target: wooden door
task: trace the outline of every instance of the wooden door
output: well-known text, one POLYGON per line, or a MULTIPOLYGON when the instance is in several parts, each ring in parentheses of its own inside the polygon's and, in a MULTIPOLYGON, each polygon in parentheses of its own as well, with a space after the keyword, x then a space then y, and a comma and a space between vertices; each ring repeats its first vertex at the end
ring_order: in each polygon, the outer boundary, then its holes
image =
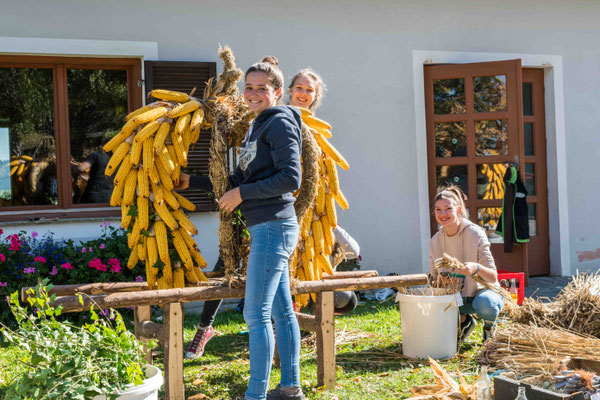
POLYGON ((529 275, 549 275, 550 271, 549 254, 548 210, 545 123, 544 84, 544 74, 542 69, 522 69, 523 91, 524 157, 524 182, 528 191, 530 238, 528 253, 529 275))
MULTIPOLYGON (((504 194, 503 176, 507 166, 516 159, 524 160, 522 72, 520 59, 495 62, 424 66, 428 156, 428 172, 430 203, 435 196, 438 186, 452 183, 462 188, 468 198, 466 204, 471 220, 484 227, 492 245, 491 249, 499 269, 528 272, 527 245, 515 245, 513 253, 504 253, 502 237, 495 233, 504 194)), ((432 233, 437 232, 437 225, 432 215, 431 221, 432 233)), ((525 166, 521 162, 519 169, 522 177, 525 166)))

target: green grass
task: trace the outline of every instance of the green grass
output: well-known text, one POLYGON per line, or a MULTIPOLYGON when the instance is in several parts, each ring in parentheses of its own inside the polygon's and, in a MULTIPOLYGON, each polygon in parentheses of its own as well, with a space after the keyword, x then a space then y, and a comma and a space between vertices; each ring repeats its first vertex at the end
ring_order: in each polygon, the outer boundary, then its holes
MULTIPOLYGON (((309 334, 303 334, 303 345, 301 351, 301 385, 307 399, 367 399, 371 400, 388 399, 399 399, 410 397, 409 390, 412 386, 433 383, 433 375, 426 361, 402 358, 400 345, 401 337, 400 316, 396 304, 391 300, 384 302, 365 302, 349 315, 336 317, 336 330, 342 343, 337 346, 336 375, 337 384, 335 389, 327 390, 317 387, 317 373, 314 348, 309 342, 315 343, 309 334)), ((222 334, 214 337, 207 345, 204 356, 196 360, 185 360, 184 365, 186 396, 196 399, 229 399, 242 398, 249 378, 248 335, 243 333, 247 328, 241 314, 233 310, 217 315, 214 328, 222 334)), ((452 359, 441 361, 441 365, 454 375, 458 367, 469 382, 473 382, 477 367, 475 355, 481 344, 481 325, 452 359)), ((19 352, 12 348, 2 348, 0 352, 0 392, 18 372, 19 352)), ((186 316, 184 325, 186 346, 193 337, 198 320, 198 316, 186 316)), ((275 387, 279 380, 279 369, 273 368, 269 387, 275 387)), ((154 363, 162 367, 162 358, 157 358, 154 363)))

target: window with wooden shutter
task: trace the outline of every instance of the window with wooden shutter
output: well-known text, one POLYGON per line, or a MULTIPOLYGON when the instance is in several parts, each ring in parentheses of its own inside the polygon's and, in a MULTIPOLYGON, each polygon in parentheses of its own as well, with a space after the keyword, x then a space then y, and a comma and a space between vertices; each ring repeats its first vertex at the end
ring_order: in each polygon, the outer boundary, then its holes
MULTIPOLYGON (((156 88, 179 91, 189 93, 196 87, 195 97, 201 97, 207 82, 211 77, 216 77, 216 62, 182 62, 160 61, 146 61, 144 65, 145 69, 145 80, 146 94, 156 88)), ((202 132, 197 142, 191 146, 188 156, 188 165, 186 172, 198 175, 208 175, 210 130, 202 132)), ((184 194, 189 199, 197 206, 197 211, 213 211, 217 209, 216 204, 211 196, 201 190, 186 190, 184 194)), ((149 98, 148 103, 156 100, 153 98, 149 98)))

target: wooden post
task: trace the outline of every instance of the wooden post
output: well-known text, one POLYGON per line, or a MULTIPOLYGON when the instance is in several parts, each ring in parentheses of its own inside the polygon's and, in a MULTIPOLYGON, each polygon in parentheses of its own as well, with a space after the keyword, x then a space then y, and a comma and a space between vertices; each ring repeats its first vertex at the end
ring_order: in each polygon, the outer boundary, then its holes
POLYGON ((163 306, 163 331, 165 382, 165 400, 185 400, 183 366, 183 314, 182 303, 168 303, 163 306))
POLYGON ((315 324, 317 340, 317 371, 318 387, 324 386, 328 389, 335 387, 335 333, 334 310, 334 292, 330 291, 317 293, 317 302, 315 312, 315 324))
POLYGON ((134 330, 135 336, 143 342, 144 346, 144 350, 146 354, 145 359, 147 364, 152 365, 153 362, 152 357, 152 349, 148 349, 147 342, 148 344, 148 340, 140 335, 139 328, 142 322, 151 320, 151 306, 139 306, 134 308, 134 330))

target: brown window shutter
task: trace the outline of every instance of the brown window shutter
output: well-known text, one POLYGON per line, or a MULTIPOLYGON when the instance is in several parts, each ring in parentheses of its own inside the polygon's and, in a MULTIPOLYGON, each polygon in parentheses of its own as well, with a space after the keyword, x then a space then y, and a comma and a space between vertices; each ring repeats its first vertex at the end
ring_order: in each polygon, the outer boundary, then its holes
MULTIPOLYGON (((144 61, 146 95, 155 88, 179 91, 189 93, 196 86, 195 97, 201 97, 207 82, 211 77, 216 77, 216 62, 187 62, 165 61, 144 61)), ((199 175, 208 175, 210 131, 203 131, 196 143, 191 146, 188 156, 188 165, 186 172, 199 175)), ((208 194, 199 190, 188 190, 181 192, 197 206, 197 211, 213 211, 217 209, 216 204, 208 194)), ((148 98, 148 103, 156 100, 153 98, 148 98)))

